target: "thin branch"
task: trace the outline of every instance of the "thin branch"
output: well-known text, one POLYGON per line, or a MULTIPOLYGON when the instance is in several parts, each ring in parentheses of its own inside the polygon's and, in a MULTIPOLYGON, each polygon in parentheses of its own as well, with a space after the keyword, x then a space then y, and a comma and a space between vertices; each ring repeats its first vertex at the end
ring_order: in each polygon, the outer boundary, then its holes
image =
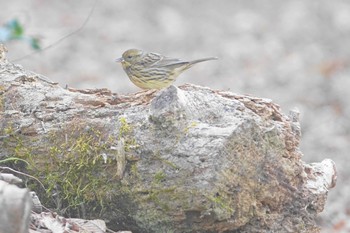
POLYGON ((9 170, 15 173, 26 176, 35 180, 40 184, 45 191, 46 191, 46 189, 44 185, 39 181, 41 180, 39 180, 35 177, 19 171, 13 169, 8 167, 4 167, 0 166, 0 169, 7 170, 9 170))
POLYGON ((88 15, 83 23, 79 28, 68 34, 62 37, 50 45, 38 51, 35 51, 19 58, 13 60, 10 62, 17 62, 27 58, 38 53, 40 53, 49 49, 59 44, 66 39, 71 36, 78 33, 85 27, 91 16, 95 8, 96 4, 98 0, 95 0, 95 1, 88 15))

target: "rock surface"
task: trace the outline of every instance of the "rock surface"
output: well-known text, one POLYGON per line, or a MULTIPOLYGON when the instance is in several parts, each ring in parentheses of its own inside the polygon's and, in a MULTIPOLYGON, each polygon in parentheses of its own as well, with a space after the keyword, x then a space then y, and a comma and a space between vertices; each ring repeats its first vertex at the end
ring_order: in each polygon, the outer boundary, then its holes
POLYGON ((0 232, 13 233, 27 233, 29 228, 30 215, 31 211, 32 204, 31 197, 28 190, 19 188, 16 185, 10 184, 2 180, 3 176, 0 179, 0 207, 1 211, 0 218, 0 232))
POLYGON ((190 85, 178 87, 173 86, 158 92, 150 91, 124 96, 114 94, 107 90, 84 90, 64 89, 37 74, 25 70, 20 66, 3 61, 0 66, 0 157, 15 156, 31 161, 32 168, 27 168, 40 178, 60 174, 59 181, 53 186, 49 186, 49 180, 43 181, 55 194, 56 204, 68 200, 64 193, 70 189, 64 185, 68 183, 78 187, 85 185, 76 192, 82 201, 76 207, 86 216, 102 218, 109 221, 109 227, 116 230, 128 229, 134 232, 320 232, 314 220, 324 207, 328 192, 335 185, 336 175, 334 163, 330 160, 308 165, 301 160, 302 154, 299 150, 300 128, 297 111, 285 116, 278 106, 269 100, 190 85), (101 203, 100 208, 90 207, 101 203), (79 170, 83 167, 94 170, 79 170), (64 170, 59 170, 61 166, 66 166, 64 170), (74 174, 73 181, 68 179, 74 174))

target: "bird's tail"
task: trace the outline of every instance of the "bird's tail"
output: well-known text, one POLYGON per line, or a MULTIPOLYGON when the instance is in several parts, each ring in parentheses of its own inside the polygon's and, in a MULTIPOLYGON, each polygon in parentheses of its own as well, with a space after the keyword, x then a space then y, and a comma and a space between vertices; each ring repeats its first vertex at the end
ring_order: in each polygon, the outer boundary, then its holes
POLYGON ((215 57, 211 57, 209 58, 204 58, 191 61, 180 61, 182 60, 172 63, 168 64, 163 67, 165 67, 173 69, 177 69, 181 72, 190 68, 195 64, 206 61, 212 60, 216 60, 219 58, 215 57))
POLYGON ((197 63, 198 63, 211 60, 216 60, 219 58, 215 57, 208 57, 210 58, 205 58, 194 60, 189 62, 189 66, 191 66, 197 63))

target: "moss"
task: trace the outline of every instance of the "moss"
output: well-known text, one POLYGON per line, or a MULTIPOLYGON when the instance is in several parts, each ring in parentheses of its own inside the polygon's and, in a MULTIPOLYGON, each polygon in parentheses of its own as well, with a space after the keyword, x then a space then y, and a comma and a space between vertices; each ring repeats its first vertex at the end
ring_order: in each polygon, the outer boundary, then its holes
POLYGON ((158 206, 157 210, 158 209, 160 208, 159 215, 161 216, 165 210, 165 212, 166 212, 170 210, 170 203, 171 199, 169 199, 169 196, 173 196, 176 187, 162 188, 154 188, 154 187, 146 192, 148 192, 148 194, 144 200, 145 201, 148 203, 150 201, 151 201, 158 206))
POLYGON ((140 178, 140 175, 137 168, 137 164, 136 163, 132 163, 134 164, 131 164, 130 168, 130 172, 133 177, 136 178, 140 178))
POLYGON ((118 141, 123 140, 124 147, 124 151, 126 152, 130 152, 131 150, 135 149, 139 146, 136 141, 136 140, 133 136, 133 126, 128 123, 126 118, 124 117, 120 117, 118 122, 119 126, 118 141))
MULTIPOLYGON (((154 229, 158 229, 161 224, 167 229, 172 228, 164 226, 171 224, 167 214, 173 207, 172 200, 182 200, 183 193, 178 193, 175 186, 170 187, 166 185, 167 176, 164 170, 160 170, 154 174, 150 187, 144 189, 143 179, 138 170, 137 160, 129 160, 133 153, 133 149, 138 146, 133 134, 133 126, 123 117, 117 121, 117 128, 118 132, 116 137, 105 131, 105 127, 82 124, 75 122, 68 123, 57 132, 49 132, 46 136, 38 138, 26 136, 15 132, 14 127, 9 125, 3 129, 1 133, 12 135, 6 139, 8 155, 28 161, 28 165, 19 161, 13 167, 38 178, 46 188, 45 192, 35 180, 27 180, 26 184, 32 190, 36 191, 42 203, 47 207, 67 216, 86 217, 85 212, 94 217, 98 214, 108 213, 108 216, 103 216, 104 219, 121 219, 125 222, 136 225, 130 220, 139 218, 139 224, 145 223, 146 219, 154 221, 154 229), (121 180, 117 177, 118 153, 117 147, 120 141, 124 141, 123 150, 127 158, 126 167, 127 177, 121 180), (139 211, 143 209, 148 211, 139 211)), ((172 162, 161 159, 158 155, 158 159, 172 169, 178 169, 172 162)), ((184 201, 189 199, 183 197, 184 201)))
POLYGON ((160 187, 163 186, 155 182, 154 181, 149 189, 138 190, 138 193, 134 193, 135 197, 138 201, 139 205, 142 206, 135 214, 134 217, 145 229, 149 229, 150 232, 170 232, 173 227, 173 219, 169 218, 168 212, 173 210, 175 208, 173 205, 174 196, 176 196, 176 191, 177 187, 174 186, 170 187, 160 187), (143 224, 147 223, 147 225, 143 224))
POLYGON ((6 135, 12 135, 14 132, 14 130, 12 126, 10 125, 4 128, 2 133, 6 135))
POLYGON ((5 87, 1 85, 0 86, 0 112, 3 112, 4 110, 4 104, 5 106, 4 101, 5 103, 4 93, 5 87))
POLYGON ((124 117, 120 117, 119 120, 120 125, 119 130, 119 138, 123 137, 126 134, 130 133, 132 131, 132 127, 128 124, 126 118, 124 117))
POLYGON ((155 173, 154 178, 154 182, 156 182, 158 184, 162 182, 166 177, 166 174, 162 171, 157 171, 159 172, 155 173))
POLYGON ((179 167, 170 161, 161 157, 160 154, 159 150, 158 152, 154 153, 154 158, 152 159, 158 160, 170 167, 177 170, 179 169, 179 167))
POLYGON ((214 209, 216 213, 218 212, 217 209, 220 209, 219 213, 220 212, 224 212, 229 216, 230 216, 234 213, 234 209, 231 206, 232 202, 229 198, 221 196, 221 195, 217 193, 213 195, 206 195, 207 198, 212 202, 214 209))
POLYGON ((145 211, 141 212, 137 212, 134 217, 139 223, 143 228, 148 230, 148 232, 156 232, 154 233, 163 232, 171 233, 176 232, 176 231, 172 224, 173 220, 163 214, 160 214, 158 210, 155 208, 150 208, 145 211))
POLYGON ((66 124, 57 131, 36 137, 23 135, 18 132, 9 124, 1 130, 1 134, 7 134, 12 135, 0 142, 0 147, 6 144, 7 154, 27 161, 28 165, 20 161, 12 166, 18 169, 38 178, 46 188, 45 192, 39 192, 43 190, 36 181, 30 179, 26 181, 27 186, 38 193, 40 199, 45 206, 67 216, 88 217, 83 214, 88 213, 95 218, 98 214, 109 213, 104 219, 122 219, 126 222, 136 225, 129 220, 140 220, 140 224, 148 219, 154 221, 154 229, 162 225, 170 225, 166 229, 172 228, 169 218, 169 212, 175 209, 174 203, 179 203, 183 206, 191 206, 191 195, 185 190, 178 190, 178 186, 168 180, 167 169, 179 169, 176 165, 170 161, 161 158, 158 152, 154 154, 154 159, 159 161, 165 165, 151 177, 151 184, 145 189, 143 181, 150 177, 142 177, 138 170, 138 160, 131 158, 137 154, 133 152, 138 145, 133 133, 133 125, 128 122, 126 118, 121 117, 116 123, 115 135, 110 134, 105 127, 97 124, 91 125, 81 124, 78 120, 66 124), (118 145, 121 145, 126 157, 125 176, 122 180, 117 176, 118 158, 119 154, 118 145))
MULTIPOLYGON (((28 137, 19 134, 15 134, 11 126, 7 126, 2 133, 12 135, 0 142, 2 147, 7 149, 8 155, 25 160, 29 164, 25 167, 25 172, 36 177, 43 183, 46 188, 45 192, 40 192, 41 188, 38 188, 38 183, 28 180, 27 183, 30 189, 37 191, 41 200, 47 207, 54 208, 63 214, 65 212, 70 215, 79 216, 88 211, 101 211, 112 198, 114 196, 128 194, 121 190, 121 185, 117 177, 115 177, 117 164, 116 155, 116 151, 111 149, 115 143, 112 136, 102 130, 104 129, 98 125, 92 126, 88 126, 75 122, 66 125, 59 131, 49 133, 39 140, 34 137, 28 137)), ((19 170, 24 170, 23 164, 13 164, 13 167, 19 170)))
POLYGON ((115 160, 114 151, 110 149, 112 145, 108 140, 104 139, 101 131, 96 128, 74 127, 68 126, 65 130, 51 134, 48 139, 48 144, 52 146, 48 149, 47 154, 41 153, 35 156, 35 162, 32 171, 43 180, 47 187, 47 196, 48 200, 55 200, 55 204, 60 203, 71 208, 76 210, 82 205, 90 203, 98 206, 102 209, 105 205, 105 201, 108 200, 115 188, 111 181, 115 180, 114 175, 117 161, 115 160), (103 157, 104 153, 108 157, 103 157))

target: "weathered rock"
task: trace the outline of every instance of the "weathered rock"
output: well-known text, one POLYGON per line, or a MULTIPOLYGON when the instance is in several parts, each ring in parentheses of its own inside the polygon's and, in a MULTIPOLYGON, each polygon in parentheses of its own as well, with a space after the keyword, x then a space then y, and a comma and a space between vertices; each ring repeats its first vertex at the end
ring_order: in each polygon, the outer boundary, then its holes
POLYGON ((0 205, 1 209, 0 214, 0 233, 27 233, 29 228, 29 224, 32 202, 31 197, 28 190, 19 188, 17 186, 8 183, 4 181, 0 180, 0 205))
POLYGON ((328 190, 334 186, 336 177, 334 165, 329 159, 319 164, 307 165, 301 161, 302 154, 299 150, 300 126, 298 122, 298 115, 295 111, 289 116, 284 115, 278 106, 270 100, 241 95, 190 85, 178 87, 172 86, 159 92, 149 91, 126 96, 117 95, 105 90, 77 90, 61 88, 41 76, 25 70, 19 66, 5 62, 0 65, 0 147, 0 158, 6 156, 17 156, 34 162, 29 169, 50 188, 56 201, 48 204, 65 203, 80 209, 79 213, 92 217, 101 217, 109 221, 109 226, 116 230, 130 229, 134 232, 320 232, 314 221, 318 213, 323 210, 328 190), (79 200, 79 204, 69 202, 73 193, 79 200))
POLYGON ((79 232, 90 233, 107 233, 106 225, 104 221, 98 219, 92 220, 87 220, 75 218, 65 218, 61 216, 57 215, 57 213, 47 212, 43 212, 39 213, 32 213, 31 218, 31 224, 30 233, 58 233, 62 232, 66 233, 75 233, 79 232))

